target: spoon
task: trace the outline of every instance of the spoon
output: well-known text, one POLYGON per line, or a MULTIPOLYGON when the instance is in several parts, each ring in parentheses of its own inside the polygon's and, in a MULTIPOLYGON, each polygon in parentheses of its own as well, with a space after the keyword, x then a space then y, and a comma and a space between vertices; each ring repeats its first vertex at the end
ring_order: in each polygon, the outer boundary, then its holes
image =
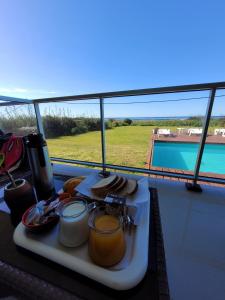
POLYGON ((17 186, 13 177, 9 172, 10 171, 6 171, 6 173, 10 180, 14 188, 18 187, 17 186))
MULTIPOLYGON (((17 187, 13 177, 9 172, 10 171, 5 171, 11 182, 14 188, 16 188, 17 187)), ((0 168, 1 168, 5 160, 5 156, 4 153, 0 153, 0 168)))

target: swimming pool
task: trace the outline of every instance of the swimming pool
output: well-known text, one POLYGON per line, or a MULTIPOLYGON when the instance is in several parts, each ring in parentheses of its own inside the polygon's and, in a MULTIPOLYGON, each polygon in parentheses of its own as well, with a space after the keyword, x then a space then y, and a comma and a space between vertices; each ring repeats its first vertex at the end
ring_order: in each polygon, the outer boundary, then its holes
MULTIPOLYGON (((171 168, 176 169, 189 170, 193 171, 195 166, 199 145, 200 144, 195 143, 173 142, 167 142, 155 141, 154 144, 152 166, 159 167, 171 168)), ((225 174, 225 144, 206 144, 204 150, 200 171, 205 172, 211 172, 221 174, 225 174)))

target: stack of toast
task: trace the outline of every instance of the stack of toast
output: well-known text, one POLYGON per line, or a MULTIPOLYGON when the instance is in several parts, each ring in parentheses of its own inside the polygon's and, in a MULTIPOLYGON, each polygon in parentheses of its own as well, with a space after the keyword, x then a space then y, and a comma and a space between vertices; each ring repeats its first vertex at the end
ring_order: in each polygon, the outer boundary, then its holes
POLYGON ((136 192, 138 185, 137 181, 134 179, 127 179, 126 177, 117 175, 112 175, 110 176, 102 179, 92 186, 91 191, 97 196, 102 198, 106 197, 107 194, 116 194, 120 196, 127 196, 132 194, 136 192))

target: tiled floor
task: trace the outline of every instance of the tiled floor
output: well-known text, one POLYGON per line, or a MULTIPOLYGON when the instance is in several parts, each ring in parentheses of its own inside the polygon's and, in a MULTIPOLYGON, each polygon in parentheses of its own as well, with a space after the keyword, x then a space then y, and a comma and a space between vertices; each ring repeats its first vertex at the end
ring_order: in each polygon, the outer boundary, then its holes
POLYGON ((152 185, 158 189, 161 218, 167 267, 171 298, 174 299, 203 299, 205 300, 210 299, 219 300, 225 299, 225 189, 216 187, 204 186, 203 192, 199 194, 187 191, 183 183, 157 179, 152 179, 152 185))

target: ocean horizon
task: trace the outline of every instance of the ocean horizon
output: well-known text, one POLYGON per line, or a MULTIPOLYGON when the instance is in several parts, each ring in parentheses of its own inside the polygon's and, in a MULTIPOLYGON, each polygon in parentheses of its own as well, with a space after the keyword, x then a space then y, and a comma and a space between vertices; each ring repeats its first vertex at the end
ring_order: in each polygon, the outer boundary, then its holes
MULTIPOLYGON (((123 120, 127 118, 132 120, 134 121, 143 120, 141 121, 148 120, 185 120, 194 117, 204 118, 205 116, 203 115, 201 116, 172 116, 164 117, 166 116, 156 117, 112 117, 104 118, 107 120, 112 119, 119 120, 123 120)), ((212 119, 215 119, 224 118, 225 116, 211 116, 212 119)))

